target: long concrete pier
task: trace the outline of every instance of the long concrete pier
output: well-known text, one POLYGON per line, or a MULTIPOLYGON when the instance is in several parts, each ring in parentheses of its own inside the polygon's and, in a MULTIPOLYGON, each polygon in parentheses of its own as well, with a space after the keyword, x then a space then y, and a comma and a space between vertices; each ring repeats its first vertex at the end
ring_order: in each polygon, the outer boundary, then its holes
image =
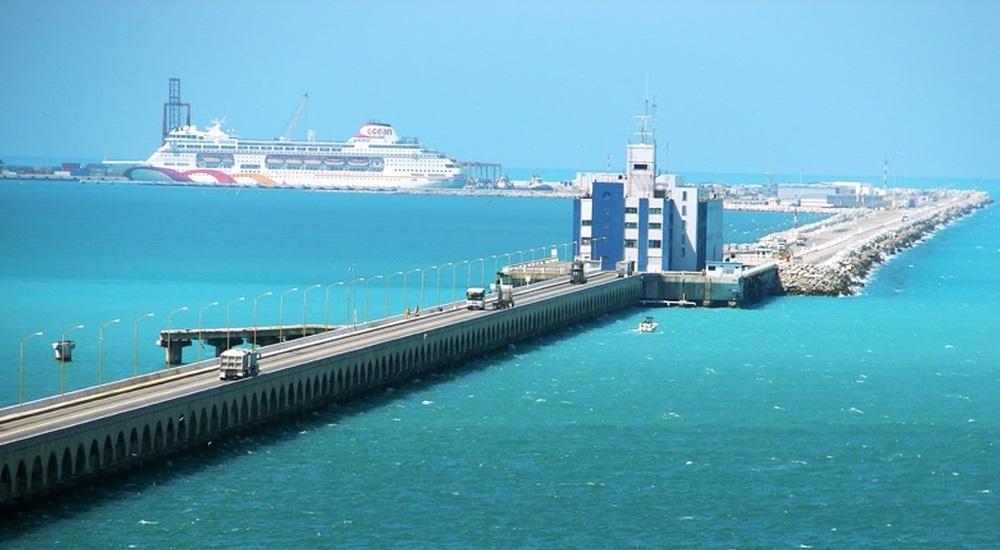
POLYGON ((260 375, 240 381, 219 381, 216 358, 124 381, 0 410, 0 505, 16 505, 71 487, 82 481, 137 468, 142 465, 233 433, 251 431, 261 424, 395 383, 424 372, 443 369, 519 340, 535 337, 604 313, 640 303, 644 290, 642 276, 620 278, 612 273, 594 273, 587 284, 573 285, 564 279, 517 289, 517 307, 499 310, 474 311, 461 308, 426 311, 418 317, 386 321, 322 333, 263 347, 260 375))

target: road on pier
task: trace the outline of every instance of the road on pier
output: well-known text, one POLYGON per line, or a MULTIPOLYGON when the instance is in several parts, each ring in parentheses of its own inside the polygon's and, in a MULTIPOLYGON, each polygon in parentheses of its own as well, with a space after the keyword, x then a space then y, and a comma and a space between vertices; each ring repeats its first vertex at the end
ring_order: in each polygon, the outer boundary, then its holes
MULTIPOLYGON (((0 418, 0 446, 40 434, 92 421, 118 413, 136 409, 210 390, 221 385, 239 383, 218 380, 218 360, 211 360, 206 367, 151 382, 139 383, 116 390, 37 408, 12 409, 0 418)), ((460 308, 439 311, 429 308, 422 315, 382 325, 370 326, 360 325, 353 331, 321 334, 285 343, 262 347, 261 376, 272 375, 283 370, 387 341, 411 336, 458 323, 476 317, 499 314, 494 310, 477 311, 460 308)), ((603 272, 590 275, 587 285, 572 285, 565 279, 518 288, 516 295, 517 307, 548 300, 555 297, 617 280, 616 273, 603 272)))

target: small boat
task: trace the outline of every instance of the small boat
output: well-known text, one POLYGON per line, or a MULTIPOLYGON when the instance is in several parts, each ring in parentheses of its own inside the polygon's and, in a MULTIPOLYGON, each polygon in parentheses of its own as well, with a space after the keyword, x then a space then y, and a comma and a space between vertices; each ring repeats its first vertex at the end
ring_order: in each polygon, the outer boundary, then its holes
POLYGON ((652 332, 658 327, 658 325, 651 316, 647 316, 644 320, 639 323, 637 331, 645 333, 652 332))

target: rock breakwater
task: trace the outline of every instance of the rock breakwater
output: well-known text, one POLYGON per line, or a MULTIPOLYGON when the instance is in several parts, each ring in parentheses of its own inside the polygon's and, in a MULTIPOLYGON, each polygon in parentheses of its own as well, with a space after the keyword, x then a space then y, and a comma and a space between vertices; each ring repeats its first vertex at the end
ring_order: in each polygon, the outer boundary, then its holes
POLYGON ((913 221, 883 232, 844 251, 834 261, 818 264, 811 264, 792 259, 778 263, 780 292, 789 295, 839 296, 855 294, 865 283, 872 270, 892 256, 915 245, 946 225, 967 215, 993 202, 986 192, 969 192, 967 199, 960 204, 944 210, 930 217, 913 221))

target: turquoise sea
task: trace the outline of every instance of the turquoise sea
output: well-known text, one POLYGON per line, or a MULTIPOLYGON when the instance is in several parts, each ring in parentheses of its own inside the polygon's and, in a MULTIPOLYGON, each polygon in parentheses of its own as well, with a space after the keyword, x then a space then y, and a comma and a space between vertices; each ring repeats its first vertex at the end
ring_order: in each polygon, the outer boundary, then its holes
MULTIPOLYGON (((225 441, 133 477, 82 489, 39 510, 15 512, 0 523, 0 539, 8 547, 159 547, 301 545, 364 547, 512 547, 724 546, 841 547, 898 545, 997 547, 1000 512, 1000 334, 994 317, 1000 303, 1000 215, 995 205, 949 227, 879 269, 860 296, 848 298, 779 298, 752 309, 631 309, 384 392, 255 434, 225 441), (637 334, 633 327, 648 313, 661 323, 653 334, 637 334)), ((458 290, 493 270, 494 255, 570 241, 570 202, 557 200, 335 194, 310 192, 0 182, 0 350, 1 402, 15 403, 19 338, 40 329, 46 335, 26 341, 25 364, 29 399, 58 392, 59 374, 48 343, 71 326, 78 345, 66 385, 75 389, 96 382, 98 325, 117 317, 123 321, 105 330, 106 374, 115 379, 131 373, 133 321, 148 311, 157 315, 140 323, 141 371, 162 367, 163 353, 152 344, 169 311, 189 305, 173 316, 173 326, 195 326, 199 305, 221 302, 204 310, 204 326, 225 326, 228 303, 233 324, 250 324, 252 297, 274 291, 258 302, 261 322, 277 322, 280 291, 417 268, 408 278, 408 302, 416 302, 423 272, 425 303, 437 300, 436 271, 441 270, 441 300, 451 294, 451 267, 426 270, 431 265, 484 257, 455 269, 458 290)), ((791 224, 783 214, 726 213, 726 236, 741 241, 791 224)), ((331 322, 343 322, 351 309, 364 310, 364 284, 355 286, 354 308, 347 306, 342 285, 331 292, 331 322)), ((372 281, 367 302, 371 316, 385 312, 385 278, 372 281)), ((284 322, 302 322, 302 290, 285 295, 284 322)), ((309 322, 325 322, 324 289, 308 294, 309 322)), ((390 308, 402 309, 401 276, 389 287, 390 308)))

